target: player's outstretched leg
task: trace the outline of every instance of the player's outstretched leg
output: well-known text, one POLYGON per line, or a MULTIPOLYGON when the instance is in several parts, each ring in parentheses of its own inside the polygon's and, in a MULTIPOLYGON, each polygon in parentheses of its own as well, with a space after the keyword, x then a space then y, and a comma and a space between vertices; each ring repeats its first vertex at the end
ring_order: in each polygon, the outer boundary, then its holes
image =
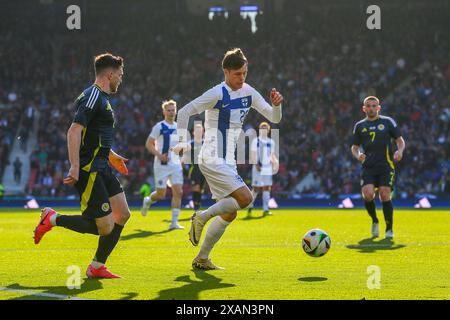
POLYGON ((55 226, 60 226, 73 231, 81 233, 87 233, 91 234, 98 235, 98 229, 95 220, 88 219, 81 215, 61 215, 56 213, 56 211, 50 208, 46 207, 42 211, 39 223, 34 231, 34 238, 35 244, 39 243, 44 235, 48 232, 55 226))
POLYGON ((50 220, 52 217, 56 217, 57 213, 53 209, 46 207, 41 212, 40 220, 34 231, 34 240, 35 244, 38 244, 41 240, 44 235, 52 229, 54 225, 52 224, 50 220))
MULTIPOLYGON (((86 219, 86 218, 80 215, 60 215, 50 208, 44 208, 42 211, 40 221, 34 232, 34 238, 35 244, 39 244, 43 236, 55 226, 61 226, 76 232, 82 233, 99 234, 97 225, 95 220, 86 219)), ((96 263, 91 264, 87 269, 86 273, 89 278, 120 278, 120 276, 114 275, 105 267, 103 263, 96 261, 103 261, 105 262, 118 240, 122 227, 121 227, 119 232, 115 227, 111 233, 105 236, 100 236, 99 241, 99 248, 96 255, 101 257, 95 259, 96 263), (113 238, 117 238, 117 239, 111 248, 111 243, 113 238), (100 251, 103 254, 99 254, 100 251)))
POLYGON ((200 251, 193 261, 192 265, 194 269, 202 269, 206 270, 221 269, 223 268, 214 265, 209 257, 211 250, 221 237, 230 223, 236 218, 238 210, 246 207, 252 203, 253 199, 250 191, 246 186, 242 186, 234 191, 226 198, 220 200, 205 211, 193 215, 191 229, 189 233, 190 239, 193 245, 198 245, 201 235, 202 230, 206 222, 213 217, 216 217, 209 227, 200 251))

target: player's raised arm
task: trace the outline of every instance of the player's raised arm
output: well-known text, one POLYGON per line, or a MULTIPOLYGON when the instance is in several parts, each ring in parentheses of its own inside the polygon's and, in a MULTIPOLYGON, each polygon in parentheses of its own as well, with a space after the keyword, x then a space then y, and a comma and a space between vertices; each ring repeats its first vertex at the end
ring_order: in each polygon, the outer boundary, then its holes
POLYGON ((261 95, 260 93, 255 90, 253 95, 253 99, 252 107, 253 107, 268 120, 274 123, 280 123, 282 116, 282 106, 283 96, 274 88, 273 88, 270 95, 271 99, 272 106, 269 105, 261 95))
POLYGON ((188 138, 189 134, 188 129, 189 120, 190 116, 202 113, 204 111, 213 108, 214 106, 220 98, 220 95, 215 87, 210 89, 201 95, 184 106, 178 111, 177 118, 177 133, 179 137, 179 144, 171 150, 177 154, 182 150, 186 150, 188 142, 188 138))

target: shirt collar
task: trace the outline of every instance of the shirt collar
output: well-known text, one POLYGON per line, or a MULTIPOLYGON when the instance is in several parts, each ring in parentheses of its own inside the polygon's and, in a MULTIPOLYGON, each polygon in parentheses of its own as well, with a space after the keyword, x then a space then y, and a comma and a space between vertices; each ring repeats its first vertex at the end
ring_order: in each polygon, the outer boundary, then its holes
POLYGON ((107 96, 109 96, 109 94, 102 90, 98 85, 94 83, 93 86, 95 87, 101 92, 107 96))
MULTIPOLYGON (((232 92, 236 92, 240 91, 243 87, 239 89, 235 90, 234 90, 228 85, 227 84, 224 80, 223 83, 222 81, 224 87, 226 88, 229 93, 232 92)), ((245 86, 245 83, 244 84, 245 86)))

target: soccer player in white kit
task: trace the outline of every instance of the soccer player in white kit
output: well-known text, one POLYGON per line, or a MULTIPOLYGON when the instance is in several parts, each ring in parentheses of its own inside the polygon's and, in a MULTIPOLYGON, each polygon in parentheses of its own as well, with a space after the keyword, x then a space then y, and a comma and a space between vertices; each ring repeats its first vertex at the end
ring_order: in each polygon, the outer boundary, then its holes
POLYGON ((284 99, 279 92, 273 88, 271 92, 271 107, 258 92, 245 82, 248 68, 247 60, 241 49, 236 48, 225 53, 222 63, 225 81, 210 89, 180 109, 178 115, 178 128, 179 142, 173 150, 177 155, 180 151, 188 149, 188 133, 187 129, 190 115, 201 114, 205 110, 205 138, 199 157, 199 167, 206 179, 216 203, 204 211, 198 211, 192 216, 189 237, 194 246, 198 246, 203 228, 210 219, 214 218, 210 224, 207 231, 199 253, 192 262, 193 269, 224 269, 214 265, 209 257, 211 250, 224 233, 227 226, 236 218, 238 210, 245 208, 253 202, 253 197, 251 192, 237 172, 235 153, 237 141, 245 118, 250 108, 254 108, 271 122, 278 123, 282 116, 281 103, 284 99))
POLYGON ((177 104, 173 99, 162 103, 162 111, 164 116, 164 120, 157 123, 153 128, 146 142, 146 147, 149 152, 155 156, 154 163, 154 174, 156 190, 149 196, 144 198, 141 213, 145 217, 149 208, 152 204, 165 198, 167 185, 172 188, 172 199, 171 203, 172 213, 172 221, 169 229, 184 229, 184 227, 178 224, 178 219, 180 212, 182 195, 183 177, 182 167, 179 155, 175 153, 170 149, 178 144, 177 125, 175 119, 177 111, 177 104))
MULTIPOLYGON (((250 158, 253 165, 252 170, 252 192, 254 200, 262 190, 263 210, 263 216, 271 215, 269 208, 270 193, 273 181, 272 177, 278 170, 278 159, 275 152, 275 144, 274 140, 268 137, 271 127, 267 122, 262 122, 259 126, 259 136, 253 140, 250 149, 250 158)), ((250 216, 253 206, 253 202, 248 209, 248 216, 250 216)))

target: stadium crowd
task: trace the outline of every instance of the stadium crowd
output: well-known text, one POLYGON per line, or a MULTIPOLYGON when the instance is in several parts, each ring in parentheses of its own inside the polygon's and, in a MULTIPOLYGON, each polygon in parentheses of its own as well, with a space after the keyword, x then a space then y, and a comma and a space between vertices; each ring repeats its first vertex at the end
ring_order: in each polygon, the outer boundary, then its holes
MULTIPOLYGON (((366 29, 364 13, 345 10, 318 10, 311 7, 296 9, 296 1, 286 1, 282 12, 260 15, 257 21, 258 31, 252 35, 249 20, 241 19, 237 14, 208 20, 206 13, 200 16, 159 4, 158 10, 143 10, 141 1, 121 9, 119 3, 102 11, 89 10, 86 26, 77 31, 67 31, 63 19, 50 19, 56 12, 21 12, 0 21, 0 27, 9 26, 0 36, 0 154, 0 172, 4 168, 21 114, 31 105, 40 112, 38 142, 30 160, 31 172, 26 193, 38 196, 59 196, 76 195, 75 189, 65 187, 61 182, 68 169, 66 134, 74 113, 73 102, 80 92, 93 81, 92 57, 106 50, 125 58, 125 75, 118 94, 111 96, 117 124, 117 129, 114 149, 128 158, 129 176, 120 178, 127 194, 137 194, 140 187, 152 174, 152 158, 145 149, 144 144, 152 126, 163 118, 160 107, 162 100, 174 98, 180 107, 223 79, 220 64, 223 53, 232 46, 242 47, 249 61, 248 83, 267 95, 272 87, 279 89, 286 100, 280 127, 280 169, 274 180, 274 196, 301 193, 320 193, 335 196, 360 192, 360 164, 351 157, 350 148, 353 125, 364 116, 361 110, 362 101, 366 95, 377 95, 382 101, 382 114, 393 117, 400 126, 407 145, 404 159, 398 164, 396 188, 401 195, 411 197, 418 193, 450 193, 450 64, 450 51, 445 17, 437 10, 427 13, 428 20, 424 29, 423 9, 411 7, 403 12, 405 20, 398 17, 383 17, 384 29, 372 32, 366 29), (314 182, 308 188, 296 191, 296 187, 307 174, 313 174, 314 182), (40 14, 40 19, 26 19, 31 14, 40 14), (26 42, 14 41, 29 35, 26 42)), ((264 119, 253 111, 247 119, 246 128, 255 127, 264 119)), ((250 165, 242 165, 239 169, 244 178, 250 180, 250 165)))

